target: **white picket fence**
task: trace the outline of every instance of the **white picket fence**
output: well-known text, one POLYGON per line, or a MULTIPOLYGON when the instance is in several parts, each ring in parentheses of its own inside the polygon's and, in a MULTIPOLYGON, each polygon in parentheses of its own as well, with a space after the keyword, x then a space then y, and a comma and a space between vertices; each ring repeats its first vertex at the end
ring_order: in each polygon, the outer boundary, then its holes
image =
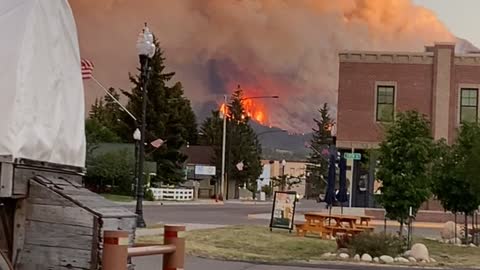
POLYGON ((182 201, 186 201, 193 200, 194 198, 193 189, 183 189, 161 188, 151 188, 152 191, 154 196, 155 200, 167 200, 182 201))

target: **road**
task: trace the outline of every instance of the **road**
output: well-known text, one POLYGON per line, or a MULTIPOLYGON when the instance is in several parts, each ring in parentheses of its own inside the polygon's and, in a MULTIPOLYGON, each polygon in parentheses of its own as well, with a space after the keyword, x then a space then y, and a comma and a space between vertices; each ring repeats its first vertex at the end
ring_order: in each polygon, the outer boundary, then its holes
MULTIPOLYGON (((400 267, 376 265, 377 266, 367 265, 343 264, 335 264, 305 265, 301 266, 283 265, 279 265, 257 264, 241 262, 217 261, 191 257, 187 257, 185 268, 187 270, 213 270, 211 269, 219 270, 314 270, 312 269, 321 270, 405 270, 405 267, 400 267)), ((145 257, 134 261, 137 270, 147 270, 160 269, 159 265, 161 265, 161 256, 156 257, 145 257)), ((427 268, 430 270, 444 270, 449 268, 427 268)))
MULTIPOLYGON (((144 206, 144 217, 147 224, 151 225, 161 223, 161 224, 170 223, 205 224, 230 225, 269 225, 269 219, 249 219, 248 215, 271 213, 272 204, 246 204, 229 202, 224 205, 180 205, 144 206)), ((323 203, 317 203, 312 200, 302 200, 297 206, 296 212, 300 215, 305 212, 314 211, 318 211, 326 207, 323 203)), ((440 233, 436 230, 427 228, 414 228, 414 234, 418 236, 429 237, 438 237, 440 233)), ((387 231, 392 233, 398 230, 398 226, 388 226, 387 231)), ((383 226, 377 226, 377 231, 383 231, 383 226)), ((135 211, 132 205, 130 210, 135 211)))
POLYGON ((147 224, 166 223, 189 223, 210 224, 233 225, 245 225, 250 224, 263 225, 269 223, 264 220, 247 219, 249 214, 258 214, 271 212, 271 204, 251 205, 232 203, 227 203, 224 205, 174 205, 152 206, 144 206, 144 217, 147 224))

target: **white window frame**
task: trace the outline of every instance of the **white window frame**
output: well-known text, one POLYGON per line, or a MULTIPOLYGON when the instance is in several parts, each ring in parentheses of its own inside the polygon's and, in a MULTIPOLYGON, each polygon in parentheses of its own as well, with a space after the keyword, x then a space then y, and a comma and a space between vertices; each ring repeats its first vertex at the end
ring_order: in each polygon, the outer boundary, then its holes
POLYGON ((374 94, 374 111, 373 118, 374 122, 379 124, 384 123, 390 123, 390 122, 386 122, 378 121, 377 118, 377 105, 378 107, 377 101, 378 87, 380 86, 384 86, 393 87, 394 89, 394 101, 393 105, 394 107, 393 116, 393 120, 392 122, 395 121, 396 117, 397 100, 398 92, 397 82, 395 81, 375 81, 374 94))

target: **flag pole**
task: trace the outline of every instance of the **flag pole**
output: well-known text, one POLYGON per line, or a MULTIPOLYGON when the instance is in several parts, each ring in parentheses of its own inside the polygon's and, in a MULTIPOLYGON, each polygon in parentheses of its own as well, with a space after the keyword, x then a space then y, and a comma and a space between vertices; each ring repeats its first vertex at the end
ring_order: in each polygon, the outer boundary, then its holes
POLYGON ((127 113, 135 122, 137 121, 136 117, 123 106, 106 88, 92 75, 91 78, 101 89, 103 89, 106 94, 111 98, 127 113))

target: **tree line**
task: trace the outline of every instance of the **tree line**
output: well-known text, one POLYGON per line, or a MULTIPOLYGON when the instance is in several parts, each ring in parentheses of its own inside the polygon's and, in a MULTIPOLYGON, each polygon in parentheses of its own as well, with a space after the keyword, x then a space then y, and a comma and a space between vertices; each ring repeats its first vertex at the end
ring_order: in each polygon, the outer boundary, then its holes
MULTIPOLYGON (((150 182, 157 184, 181 185, 186 179, 185 164, 187 157, 182 150, 188 145, 204 145, 211 146, 215 153, 212 162, 217 168, 216 181, 220 179, 222 137, 223 127, 219 109, 213 110, 210 117, 204 120, 199 131, 197 121, 189 100, 184 94, 182 82, 174 82, 175 72, 167 72, 164 53, 155 39, 156 52, 149 64, 149 77, 147 84, 146 143, 162 138, 165 143, 158 149, 146 144, 146 160, 155 162, 157 175, 150 182)), ((133 88, 129 90, 111 88, 107 91, 118 100, 121 94, 127 99, 126 107, 138 120, 136 121, 120 108, 109 95, 95 101, 90 110, 89 116, 85 124, 87 143, 87 167, 86 184, 103 193, 109 186, 114 193, 131 194, 134 184, 135 161, 133 149, 103 152, 99 150, 99 145, 105 143, 134 145, 133 131, 140 125, 142 90, 140 79, 140 69, 137 74, 128 74, 133 88)), ((261 146, 253 129, 248 124, 250 120, 242 104, 243 90, 239 87, 231 96, 227 105, 227 149, 226 170, 229 178, 235 180, 235 186, 247 185, 251 190, 262 171, 261 160, 261 146), (236 166, 240 161, 245 166, 239 171, 236 166)))

